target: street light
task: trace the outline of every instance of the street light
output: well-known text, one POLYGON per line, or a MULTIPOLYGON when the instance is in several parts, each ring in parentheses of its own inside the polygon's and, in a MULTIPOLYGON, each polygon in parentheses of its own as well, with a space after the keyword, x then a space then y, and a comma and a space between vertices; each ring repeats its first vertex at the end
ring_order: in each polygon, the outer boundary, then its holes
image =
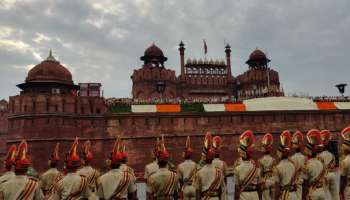
POLYGON ((336 86, 338 89, 341 95, 344 96, 345 90, 345 86, 346 88, 347 84, 344 83, 340 84, 336 85, 336 86))
POLYGON ((156 83, 157 92, 160 94, 160 99, 162 103, 163 96, 163 92, 164 94, 166 84, 165 81, 161 81, 163 80, 159 81, 156 83))

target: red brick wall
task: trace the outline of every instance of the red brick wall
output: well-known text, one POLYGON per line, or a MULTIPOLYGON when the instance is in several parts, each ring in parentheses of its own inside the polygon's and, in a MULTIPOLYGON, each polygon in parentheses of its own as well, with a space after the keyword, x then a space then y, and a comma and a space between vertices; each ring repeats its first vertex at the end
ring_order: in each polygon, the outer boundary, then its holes
POLYGON ((145 164, 151 160, 151 152, 155 142, 155 137, 165 133, 167 145, 176 164, 181 161, 181 153, 184 147, 186 135, 192 135, 193 145, 195 153, 195 158, 198 159, 202 148, 202 138, 204 130, 210 130, 223 136, 223 158, 231 165, 236 157, 237 141, 239 134, 245 130, 250 129, 260 134, 267 132, 278 133, 285 129, 305 131, 312 128, 327 129, 334 131, 338 131, 350 124, 350 111, 305 111, 293 112, 289 111, 287 112, 215 113, 142 114, 118 114, 92 115, 46 114, 12 115, 9 119, 9 136, 8 145, 18 141, 23 137, 27 138, 29 142, 29 152, 34 162, 34 166, 40 171, 44 171, 48 159, 56 141, 60 141, 63 145, 61 151, 61 157, 64 158, 64 154, 68 149, 74 137, 78 136, 83 139, 91 139, 94 147, 95 159, 95 165, 100 168, 105 168, 104 161, 111 149, 114 139, 118 134, 124 137, 128 145, 130 159, 129 163, 138 172, 142 172, 145 164))

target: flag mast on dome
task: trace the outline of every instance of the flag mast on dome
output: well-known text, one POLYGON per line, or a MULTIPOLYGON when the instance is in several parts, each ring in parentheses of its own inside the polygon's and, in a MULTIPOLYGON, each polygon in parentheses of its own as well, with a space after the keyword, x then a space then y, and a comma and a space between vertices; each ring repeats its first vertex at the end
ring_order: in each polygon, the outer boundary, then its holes
POLYGON ((206 56, 208 51, 207 45, 205 39, 203 39, 203 43, 204 47, 203 45, 204 49, 204 59, 206 62, 207 58, 206 56))
POLYGON ((52 54, 52 50, 50 49, 49 51, 49 55, 46 60, 49 61, 53 61, 57 62, 57 61, 52 54))

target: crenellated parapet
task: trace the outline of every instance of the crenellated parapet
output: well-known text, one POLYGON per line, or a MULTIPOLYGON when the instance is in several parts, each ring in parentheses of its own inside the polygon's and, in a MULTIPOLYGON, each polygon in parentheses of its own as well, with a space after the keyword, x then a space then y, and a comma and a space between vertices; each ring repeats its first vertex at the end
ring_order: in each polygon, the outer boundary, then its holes
POLYGON ((47 113, 66 114, 80 114, 84 115, 91 114, 101 114, 107 112, 107 107, 105 103, 104 98, 100 97, 89 97, 75 96, 63 94, 22 94, 24 95, 11 96, 9 102, 9 114, 12 115, 47 113))

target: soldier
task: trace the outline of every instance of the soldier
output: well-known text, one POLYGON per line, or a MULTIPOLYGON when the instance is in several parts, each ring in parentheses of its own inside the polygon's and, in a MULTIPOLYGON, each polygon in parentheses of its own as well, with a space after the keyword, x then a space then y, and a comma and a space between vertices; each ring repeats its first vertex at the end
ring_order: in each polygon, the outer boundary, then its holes
POLYGON ((35 180, 30 179, 26 175, 28 168, 31 164, 31 160, 27 157, 28 147, 26 141, 23 139, 18 148, 18 153, 15 165, 15 172, 16 176, 4 183, 0 189, 0 200, 13 200, 17 199, 23 200, 21 199, 30 200, 40 200, 44 198, 43 194, 39 186, 39 183, 35 180))
POLYGON ((295 131, 292 137, 292 147, 294 151, 294 153, 290 158, 293 162, 295 165, 297 169, 297 180, 296 184, 297 188, 296 195, 297 193, 297 199, 300 200, 302 199, 302 187, 303 181, 302 174, 302 170, 307 160, 307 157, 302 153, 303 145, 303 134, 299 131, 295 131))
POLYGON ((158 157, 158 162, 159 170, 149 177, 149 183, 151 187, 152 200, 177 200, 178 198, 178 193, 177 189, 178 185, 178 179, 176 173, 169 170, 167 166, 168 165, 169 153, 166 148, 165 145, 164 136, 162 136, 160 149, 158 157))
POLYGON ((215 157, 213 161, 212 162, 213 165, 221 169, 223 172, 225 176, 225 177, 229 175, 228 174, 227 166, 226 162, 220 159, 220 151, 222 142, 222 138, 220 136, 216 136, 214 137, 213 138, 213 146, 215 153, 215 157))
POLYGON ((246 200, 251 200, 260 199, 261 195, 260 189, 261 179, 261 171, 258 165, 251 157, 253 152, 253 148, 255 141, 255 139, 252 131, 247 130, 240 136, 239 140, 240 144, 238 150, 241 160, 237 162, 234 168, 235 192, 235 199, 246 200))
MULTIPOLYGON (((77 173, 82 176, 86 177, 90 192, 90 196, 89 199, 96 199, 96 192, 97 182, 96 184, 97 179, 100 175, 99 171, 93 168, 90 164, 92 162, 93 158, 93 154, 91 150, 91 142, 88 140, 84 143, 83 148, 83 165, 84 165, 77 173)), ((89 197, 84 197, 87 198, 89 197)))
POLYGON ((345 128, 344 128, 341 133, 342 139, 343 137, 343 142, 341 146, 342 154, 343 154, 343 158, 340 163, 340 199, 343 200, 350 200, 350 182, 349 184, 350 176, 350 126, 345 128))
POLYGON ((60 159, 59 154, 59 144, 61 143, 56 143, 55 149, 54 150, 48 162, 48 164, 50 168, 46 172, 41 175, 40 180, 40 186, 44 194, 44 196, 50 196, 51 192, 52 193, 55 183, 56 183, 63 178, 63 174, 57 169, 60 159))
POLYGON ((121 149, 121 153, 122 157, 120 169, 124 171, 125 171, 129 172, 132 176, 133 177, 133 181, 136 182, 136 177, 134 171, 131 167, 127 165, 128 159, 128 152, 126 150, 126 145, 123 140, 120 140, 121 144, 120 145, 121 149))
POLYGON ((325 177, 327 169, 326 168, 321 160, 317 158, 317 154, 319 151, 319 146, 321 143, 320 133, 317 129, 312 129, 308 131, 307 136, 307 142, 305 150, 305 154, 309 157, 304 167, 303 172, 303 176, 304 180, 303 185, 303 196, 311 200, 316 200, 314 199, 321 200, 326 199, 324 190, 325 182, 325 177))
POLYGON ((17 150, 16 145, 12 145, 9 149, 7 154, 6 159, 4 162, 5 167, 6 171, 0 178, 0 186, 9 180, 15 177, 15 173, 13 171, 13 167, 15 163, 16 156, 16 152, 17 150))
POLYGON ((203 167, 206 163, 206 156, 209 149, 210 148, 212 148, 212 144, 213 138, 211 134, 211 132, 207 131, 209 132, 206 132, 204 141, 204 145, 201 153, 201 157, 200 161, 199 161, 197 166, 198 166, 197 168, 199 169, 203 167))
POLYGON ((196 189, 196 199, 205 200, 227 200, 226 192, 225 179, 223 172, 220 168, 214 166, 212 162, 215 156, 215 150, 211 146, 211 138, 209 134, 207 134, 204 141, 205 157, 205 163, 203 167, 196 173, 194 180, 194 186, 196 189))
POLYGON ((327 169, 326 179, 326 183, 325 192, 327 196, 327 199, 334 200, 339 200, 339 191, 337 185, 336 169, 335 168, 336 162, 335 157, 332 153, 328 151, 328 146, 331 135, 331 132, 328 130, 323 130, 320 132, 322 143, 320 151, 321 149, 321 151, 318 156, 323 160, 325 165, 327 169))
POLYGON ((153 158, 154 160, 150 163, 146 165, 145 169, 144 178, 146 182, 146 191, 147 199, 150 199, 151 197, 149 181, 149 177, 159 170, 158 162, 159 146, 159 138, 157 138, 157 141, 154 149, 153 150, 153 158))
POLYGON ((272 199, 275 195, 274 194, 274 185, 275 185, 273 176, 272 175, 272 170, 277 161, 272 157, 273 142, 273 138, 272 134, 268 133, 266 133, 263 137, 261 142, 264 155, 258 160, 259 166, 260 164, 262 175, 261 173, 262 181, 262 199, 264 200, 268 200, 272 199))
POLYGON ((280 144, 277 152, 277 156, 279 160, 279 162, 274 169, 273 173, 276 181, 276 199, 285 200, 290 199, 288 200, 293 200, 297 199, 297 186, 296 186, 298 178, 297 173, 297 167, 289 157, 291 142, 291 136, 289 131, 283 131, 280 136, 280 144))
POLYGON ((97 193, 99 198, 103 200, 137 200, 136 191, 136 187, 133 175, 127 171, 121 169, 121 166, 123 158, 122 152, 120 150, 120 143, 119 138, 117 138, 114 145, 111 153, 110 164, 110 170, 105 174, 98 178, 97 183, 97 193))
POLYGON ((195 174, 197 170, 197 164, 191 159, 192 157, 193 149, 192 151, 190 138, 188 135, 186 142, 186 146, 184 151, 183 154, 185 161, 178 165, 177 172, 177 173, 181 188, 183 200, 195 200, 196 195, 195 197, 196 192, 194 187, 193 184, 193 179, 195 174))
POLYGON ((78 142, 78 138, 76 137, 66 157, 65 165, 66 169, 66 175, 59 181, 57 183, 54 188, 52 193, 49 198, 50 200, 73 199, 82 199, 90 195, 90 191, 88 186, 88 182, 87 178, 78 174, 76 170, 80 167, 81 161, 79 155, 77 154, 78 142))

